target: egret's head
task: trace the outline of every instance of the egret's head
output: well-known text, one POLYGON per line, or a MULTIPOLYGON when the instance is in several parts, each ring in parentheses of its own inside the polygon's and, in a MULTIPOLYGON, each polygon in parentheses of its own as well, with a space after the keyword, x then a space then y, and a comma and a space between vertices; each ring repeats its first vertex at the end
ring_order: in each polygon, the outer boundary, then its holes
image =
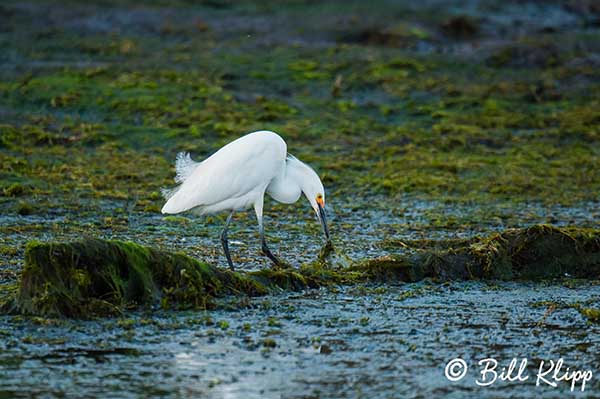
POLYGON ((314 204, 313 207, 322 225, 323 229, 327 242, 329 242, 330 238, 326 218, 324 190, 323 193, 318 193, 315 199, 316 205, 316 210, 314 204))
POLYGON ((296 183, 309 201, 323 227, 323 231, 328 242, 330 241, 329 232, 326 220, 325 207, 325 191, 321 180, 315 171, 309 166, 288 153, 287 162, 287 172, 296 183))
POLYGON ((327 241, 330 240, 325 211, 325 191, 322 183, 318 175, 312 168, 309 167, 305 174, 302 184, 302 190, 315 212, 321 224, 327 241))

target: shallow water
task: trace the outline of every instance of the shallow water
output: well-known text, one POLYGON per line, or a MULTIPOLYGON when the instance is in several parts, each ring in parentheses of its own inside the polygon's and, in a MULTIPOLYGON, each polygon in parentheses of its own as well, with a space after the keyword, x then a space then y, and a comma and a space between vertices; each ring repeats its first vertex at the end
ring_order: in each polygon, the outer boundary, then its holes
POLYGON ((439 285, 425 282, 392 286, 371 286, 310 291, 253 299, 244 310, 230 311, 163 313, 136 313, 127 319, 88 321, 50 321, 5 317, 0 320, 0 397, 87 397, 99 395, 124 398, 157 395, 166 397, 255 398, 361 397, 370 398, 405 397, 462 397, 467 394, 483 397, 564 397, 570 386, 562 381, 557 388, 534 385, 539 360, 558 360, 561 356, 570 368, 593 370, 594 375, 581 397, 599 395, 600 385, 596 372, 600 372, 600 326, 590 324, 574 309, 549 310, 547 306, 533 306, 540 301, 556 301, 560 303, 591 302, 600 300, 598 286, 587 282, 574 284, 484 283, 454 283, 439 285), (506 366, 513 357, 529 359, 527 381, 521 383, 498 381, 489 387, 478 387, 475 383, 478 373, 477 361, 491 356, 506 366), (446 363, 456 357, 464 358, 470 368, 461 382, 450 382, 443 376, 446 363))
MULTIPOLYGON (((598 202, 589 202, 570 207, 527 203, 521 205, 497 203, 487 205, 453 204, 409 198, 394 199, 373 196, 367 201, 361 199, 333 198, 329 204, 328 217, 331 234, 337 252, 351 262, 384 255, 404 249, 386 245, 387 240, 467 238, 510 228, 524 227, 540 223, 550 223, 558 226, 575 225, 582 227, 593 227, 600 216, 598 202)), ((12 262, 0 262, 0 282, 12 279, 22 266, 24 246, 28 240, 57 241, 76 240, 88 235, 108 239, 128 240, 170 251, 182 251, 191 256, 226 267, 219 237, 224 223, 224 214, 217 217, 202 217, 187 213, 171 220, 158 213, 141 213, 123 214, 126 203, 117 201, 93 202, 77 212, 58 208, 52 209, 52 215, 36 216, 1 215, 0 220, 4 233, 0 240, 19 249, 14 256, 6 257, 12 262), (102 222, 108 217, 114 218, 112 223, 102 222)), ((265 211, 265 226, 268 242, 273 252, 294 266, 315 260, 324 241, 320 225, 308 204, 303 198, 293 206, 277 204, 268 199, 265 211)), ((230 245, 233 260, 239 270, 254 270, 270 266, 269 260, 261 254, 256 220, 252 210, 235 214, 229 233, 230 245)))

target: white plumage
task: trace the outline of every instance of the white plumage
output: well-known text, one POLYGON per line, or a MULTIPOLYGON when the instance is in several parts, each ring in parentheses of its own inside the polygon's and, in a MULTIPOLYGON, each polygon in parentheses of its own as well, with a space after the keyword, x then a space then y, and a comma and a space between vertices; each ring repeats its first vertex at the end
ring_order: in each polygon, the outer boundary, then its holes
POLYGON ((283 167, 286 157, 287 147, 282 138, 273 132, 259 131, 242 137, 228 144, 204 161, 199 163, 195 162, 186 154, 179 154, 176 163, 177 174, 175 181, 181 184, 172 194, 162 209, 162 213, 178 213, 192 209, 196 212, 202 214, 218 212, 224 210, 242 210, 253 204, 264 192, 269 183, 283 167))
POLYGON ((214 213, 226 210, 231 211, 222 236, 223 245, 228 262, 232 266, 227 245, 227 228, 233 212, 254 206, 259 224, 264 253, 277 264, 278 260, 269 251, 264 240, 264 233, 262 219, 264 197, 265 191, 278 202, 293 203, 304 193, 323 225, 324 231, 328 239, 328 234, 324 211, 324 188, 318 176, 314 170, 294 157, 287 155, 287 145, 279 135, 270 131, 258 131, 246 135, 226 145, 202 162, 194 162, 188 153, 179 153, 176 160, 176 173, 175 182, 181 184, 173 189, 162 190, 167 201, 162 209, 162 213, 174 214, 190 210, 200 214, 214 213))
POLYGON ((176 161, 176 172, 175 183, 181 183, 187 179, 191 174, 199 163, 192 160, 189 153, 180 152, 177 156, 176 161))

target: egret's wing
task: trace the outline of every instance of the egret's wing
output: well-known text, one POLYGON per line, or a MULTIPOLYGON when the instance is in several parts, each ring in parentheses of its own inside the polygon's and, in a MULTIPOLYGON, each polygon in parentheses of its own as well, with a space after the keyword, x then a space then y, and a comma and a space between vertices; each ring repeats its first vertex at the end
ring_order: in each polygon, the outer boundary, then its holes
POLYGON ((194 166, 192 170, 179 187, 174 191, 162 210, 163 213, 176 213, 202 206, 209 206, 231 198, 237 198, 257 189, 266 187, 281 167, 280 155, 276 153, 277 148, 259 143, 263 145, 227 145, 204 161, 194 166))

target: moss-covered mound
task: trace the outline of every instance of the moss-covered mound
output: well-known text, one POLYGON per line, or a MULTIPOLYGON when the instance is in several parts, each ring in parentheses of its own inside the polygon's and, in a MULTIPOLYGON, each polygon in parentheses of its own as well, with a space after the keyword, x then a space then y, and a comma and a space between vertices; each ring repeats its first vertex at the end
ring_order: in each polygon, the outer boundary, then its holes
POLYGON ((234 294, 259 295, 267 293, 267 288, 255 280, 195 260, 182 254, 163 252, 129 242, 107 241, 96 239, 86 239, 75 243, 46 243, 32 242, 28 244, 25 255, 25 264, 18 292, 11 308, 17 312, 28 314, 58 315, 72 317, 117 313, 125 308, 142 304, 161 304, 165 307, 190 308, 209 308, 215 297, 234 294))
POLYGON ((245 273, 233 272, 200 262, 182 254, 164 252, 128 242, 88 239, 72 243, 28 243, 25 255, 25 265, 19 285, 6 290, 12 298, 0 300, 0 308, 6 312, 52 316, 81 317, 117 314, 128 308, 143 305, 160 305, 164 308, 211 308, 216 298, 232 295, 255 296, 264 295, 275 290, 297 290, 334 284, 351 284, 375 280, 391 282, 420 280, 426 277, 442 280, 453 279, 500 279, 521 278, 536 279, 568 276, 582 278, 600 278, 600 230, 562 229, 550 226, 540 225, 524 229, 515 229, 483 238, 462 241, 450 240, 447 247, 419 242, 412 246, 415 251, 359 262, 344 268, 327 267, 326 259, 299 269, 274 270, 270 269, 245 273))
POLYGON ((600 230, 569 228, 559 228, 547 225, 536 225, 526 229, 513 229, 487 237, 461 241, 449 240, 446 246, 441 243, 419 241, 414 247, 417 252, 409 256, 390 256, 371 260, 362 265, 372 277, 395 277, 404 281, 415 281, 427 277, 442 279, 539 279, 569 276, 580 278, 600 278, 600 230))

